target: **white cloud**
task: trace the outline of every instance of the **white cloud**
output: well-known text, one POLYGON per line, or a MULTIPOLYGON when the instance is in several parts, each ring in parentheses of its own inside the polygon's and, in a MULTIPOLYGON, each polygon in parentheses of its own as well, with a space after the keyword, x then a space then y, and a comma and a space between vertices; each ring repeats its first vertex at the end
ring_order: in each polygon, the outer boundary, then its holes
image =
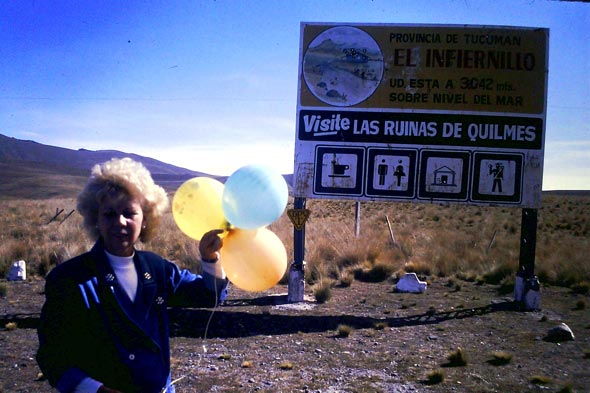
POLYGON ((590 190, 590 141, 586 140, 572 140, 570 141, 548 141, 545 148, 545 156, 543 186, 543 190, 590 190))
POLYGON ((136 153, 151 157, 184 168, 216 175, 229 175, 242 166, 253 164, 259 164, 267 166, 283 174, 288 174, 293 172, 294 143, 275 144, 271 143, 252 143, 239 145, 232 144, 228 145, 193 145, 189 144, 163 148, 140 148, 136 153))

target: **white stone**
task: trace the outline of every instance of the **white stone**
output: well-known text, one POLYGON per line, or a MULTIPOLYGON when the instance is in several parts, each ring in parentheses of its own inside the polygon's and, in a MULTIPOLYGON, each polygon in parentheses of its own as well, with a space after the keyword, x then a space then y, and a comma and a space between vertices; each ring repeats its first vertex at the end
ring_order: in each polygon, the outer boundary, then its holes
POLYGON ((556 342, 560 342, 565 341, 574 340, 575 338, 574 334, 569 326, 562 322, 560 325, 554 327, 549 330, 545 339, 547 341, 556 342))
POLYGON ((427 283, 418 279, 416 273, 405 273, 399 280, 396 286, 397 291, 401 292, 418 293, 424 293, 427 287, 427 283))
POLYGON ((7 281, 26 281, 26 263, 23 259, 18 261, 14 262, 10 269, 7 279, 9 280, 7 281))

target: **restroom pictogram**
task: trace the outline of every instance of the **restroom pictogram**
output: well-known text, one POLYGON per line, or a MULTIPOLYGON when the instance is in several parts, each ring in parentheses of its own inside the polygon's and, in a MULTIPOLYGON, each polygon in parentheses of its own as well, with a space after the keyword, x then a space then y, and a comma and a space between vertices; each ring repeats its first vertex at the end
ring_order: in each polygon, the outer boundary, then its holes
POLYGON ((368 158, 367 195, 376 196, 390 196, 413 197, 416 172, 416 164, 417 150, 403 149, 392 149, 370 148, 368 152, 368 158))

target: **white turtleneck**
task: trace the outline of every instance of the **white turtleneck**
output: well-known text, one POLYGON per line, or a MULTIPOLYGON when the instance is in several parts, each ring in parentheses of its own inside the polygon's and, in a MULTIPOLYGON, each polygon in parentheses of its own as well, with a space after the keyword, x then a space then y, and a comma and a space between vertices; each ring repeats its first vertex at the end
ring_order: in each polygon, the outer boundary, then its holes
POLYGON ((128 257, 115 256, 105 251, 111 266, 116 276, 119 283, 126 293, 132 302, 135 300, 138 284, 138 275, 133 260, 133 255, 128 257))

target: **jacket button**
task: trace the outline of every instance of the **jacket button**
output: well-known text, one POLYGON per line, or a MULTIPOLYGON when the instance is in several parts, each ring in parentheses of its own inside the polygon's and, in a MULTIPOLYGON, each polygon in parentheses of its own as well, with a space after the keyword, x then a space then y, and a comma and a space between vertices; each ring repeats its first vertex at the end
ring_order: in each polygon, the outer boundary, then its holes
POLYGON ((130 354, 128 358, 133 361, 135 359, 135 355, 134 354, 130 354))

